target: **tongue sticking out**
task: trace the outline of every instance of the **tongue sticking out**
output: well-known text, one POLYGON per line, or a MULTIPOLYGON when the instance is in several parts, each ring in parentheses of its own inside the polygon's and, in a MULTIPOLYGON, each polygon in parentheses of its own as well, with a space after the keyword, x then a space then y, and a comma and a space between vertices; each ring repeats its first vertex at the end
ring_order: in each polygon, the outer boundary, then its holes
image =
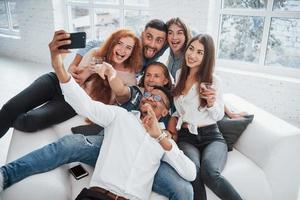
POLYGON ((145 57, 150 58, 152 58, 155 54, 155 50, 151 48, 146 48, 145 51, 145 57))

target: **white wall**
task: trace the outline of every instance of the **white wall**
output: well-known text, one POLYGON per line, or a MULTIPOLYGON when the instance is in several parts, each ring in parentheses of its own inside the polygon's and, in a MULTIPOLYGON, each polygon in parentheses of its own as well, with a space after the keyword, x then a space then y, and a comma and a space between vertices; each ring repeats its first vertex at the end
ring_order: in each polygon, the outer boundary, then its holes
POLYGON ((11 57, 15 57, 20 59, 27 60, 39 63, 50 63, 48 44, 52 37, 54 29, 64 26, 62 15, 56 15, 56 18, 54 18, 54 13, 62 13, 62 10, 60 10, 62 1, 56 0, 52 2, 52 0, 45 0, 41 1, 37 0, 18 0, 16 9, 18 14, 18 19, 20 30, 20 38, 4 37, 0 36, 0 55, 3 55, 11 57))
POLYGON ((223 82, 223 86, 224 92, 237 94, 241 97, 271 113, 284 120, 300 128, 300 108, 299 104, 300 100, 300 79, 293 78, 289 78, 278 76, 272 76, 261 73, 251 72, 245 72, 230 70, 220 67, 217 69, 217 73, 221 78, 223 82))

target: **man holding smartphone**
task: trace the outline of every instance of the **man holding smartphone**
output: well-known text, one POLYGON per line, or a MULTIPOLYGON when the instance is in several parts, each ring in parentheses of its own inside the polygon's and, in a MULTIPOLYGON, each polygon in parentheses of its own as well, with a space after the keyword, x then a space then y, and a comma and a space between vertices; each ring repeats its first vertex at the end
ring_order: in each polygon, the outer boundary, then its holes
MULTIPOLYGON (((88 199, 89 195, 99 196, 99 199, 108 199, 112 197, 115 199, 148 199, 150 194, 155 174, 159 167, 162 159, 175 169, 178 174, 188 181, 194 180, 196 176, 196 168, 192 161, 179 150, 176 144, 173 140, 168 138, 166 133, 161 128, 157 120, 168 113, 172 100, 171 95, 162 87, 155 87, 151 92, 151 96, 143 97, 141 101, 139 109, 142 112, 129 112, 117 106, 106 105, 100 102, 94 101, 76 84, 74 80, 65 70, 62 63, 61 53, 67 52, 67 50, 59 50, 57 44, 64 31, 56 32, 53 40, 49 45, 51 52, 52 65, 61 84, 61 87, 67 101, 78 113, 89 118, 105 127, 105 134, 100 153, 97 160, 95 171, 90 184, 91 188, 82 192, 77 199, 88 199)), ((0 183, 5 188, 29 175, 27 170, 34 170, 35 166, 42 163, 48 167, 45 163, 43 153, 49 154, 57 152, 57 141, 29 154, 19 159, 0 168, 0 183), (23 174, 24 169, 28 174, 23 174)), ((88 159, 92 155, 84 155, 86 156, 83 160, 88 159)), ((52 159, 56 160, 54 154, 52 159)), ((112 75, 109 79, 114 79, 112 75)))
MULTIPOLYGON (((47 146, 51 153, 44 148, 36 152, 37 156, 43 157, 47 161, 41 162, 37 162, 35 168, 31 168, 32 171, 24 170, 21 174, 23 178, 25 172, 27 177, 28 176, 34 173, 39 173, 53 169, 67 163, 75 162, 77 161, 85 163, 91 166, 95 166, 95 165, 103 139, 103 134, 85 137, 85 136, 79 134, 77 135, 70 135, 66 136, 54 143, 47 146), (50 147, 60 147, 55 150, 57 151, 52 151, 50 147)), ((173 200, 193 200, 193 190, 190 183, 179 176, 177 172, 165 162, 162 162, 155 176, 152 190, 173 200)), ((143 36, 145 36, 143 43, 146 47, 143 54, 147 56, 149 61, 151 56, 155 60, 162 51, 165 41, 162 42, 161 38, 166 38, 165 26, 164 23, 159 20, 151 20, 146 26, 143 36), (158 42, 160 46, 157 45, 158 42)), ((1 176, 0 178, 0 191, 1 189, 1 176)))

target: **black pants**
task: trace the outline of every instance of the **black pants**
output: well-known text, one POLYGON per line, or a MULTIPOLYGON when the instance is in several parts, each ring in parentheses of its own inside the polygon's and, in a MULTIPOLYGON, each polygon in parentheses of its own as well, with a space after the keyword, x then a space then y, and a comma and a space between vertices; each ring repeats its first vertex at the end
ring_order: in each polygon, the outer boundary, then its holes
POLYGON ((85 188, 79 193, 79 194, 76 198, 75 200, 113 200, 110 197, 104 194, 96 192, 92 190, 85 188))
POLYGON ((4 104, 0 111, 0 138, 4 135, 11 126, 19 130, 27 132, 32 132, 49 127, 50 126, 64 121, 76 115, 76 113, 70 105, 65 101, 56 75, 52 73, 45 74, 36 79, 33 83, 7 102, 8 103, 4 104))

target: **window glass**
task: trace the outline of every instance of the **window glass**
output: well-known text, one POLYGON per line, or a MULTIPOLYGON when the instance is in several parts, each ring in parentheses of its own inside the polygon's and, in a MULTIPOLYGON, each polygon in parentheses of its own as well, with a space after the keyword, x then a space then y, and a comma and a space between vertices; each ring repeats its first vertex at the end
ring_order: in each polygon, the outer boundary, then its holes
POLYGON ((223 15, 222 20, 220 39, 219 49, 218 56, 219 58, 237 60, 252 62, 258 63, 262 38, 264 20, 262 17, 242 16, 227 15, 223 15))
POLYGON ((8 29, 9 27, 8 21, 8 17, 6 12, 5 3, 4 1, 0 1, 0 28, 8 29))
POLYGON ((142 5, 149 6, 149 0, 124 0, 124 4, 127 5, 142 5))
POLYGON ((7 3, 9 4, 8 5, 10 9, 12 20, 12 26, 13 30, 19 30, 19 24, 17 18, 16 6, 16 2, 12 1, 11 1, 7 3))
POLYGON ((231 8, 248 9, 263 9, 267 7, 267 0, 224 0, 223 3, 223 8, 231 8))
POLYGON ((149 19, 149 15, 148 11, 129 10, 128 10, 125 10, 125 27, 127 27, 132 29, 136 32, 139 36, 144 29, 144 25, 145 26, 149 19))
POLYGON ((83 31, 87 33, 87 38, 91 38, 91 32, 89 14, 89 10, 90 9, 77 6, 72 6, 71 11, 71 15, 72 19, 71 20, 72 30, 70 31, 79 32, 83 31))
POLYGON ((290 11, 300 11, 300 0, 274 0, 273 9, 273 10, 290 11))
POLYGON ((287 66, 296 68, 300 68, 300 55, 299 51, 300 47, 300 19, 275 18, 272 18, 270 31, 267 49, 266 61, 265 62, 266 65, 287 66))
POLYGON ((110 34, 115 31, 116 31, 116 29, 120 27, 120 17, 119 10, 117 9, 109 9, 97 8, 99 9, 95 9, 94 19, 96 35, 96 38, 101 40, 105 40, 108 36, 110 34))
POLYGON ((88 0, 68 0, 68 2, 79 3, 87 3, 90 1, 88 0))
POLYGON ((119 0, 94 0, 95 3, 108 4, 118 4, 119 0))

